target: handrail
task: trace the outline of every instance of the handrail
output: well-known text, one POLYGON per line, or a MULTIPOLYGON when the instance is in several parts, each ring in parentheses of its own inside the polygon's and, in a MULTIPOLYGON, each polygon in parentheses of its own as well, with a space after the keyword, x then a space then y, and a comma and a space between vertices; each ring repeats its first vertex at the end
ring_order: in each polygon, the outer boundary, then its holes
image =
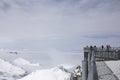
POLYGON ((95 60, 95 56, 94 53, 95 55, 94 51, 90 51, 92 52, 91 61, 90 59, 90 64, 88 64, 89 67, 88 76, 87 80, 98 80, 98 76, 97 71, 95 60))

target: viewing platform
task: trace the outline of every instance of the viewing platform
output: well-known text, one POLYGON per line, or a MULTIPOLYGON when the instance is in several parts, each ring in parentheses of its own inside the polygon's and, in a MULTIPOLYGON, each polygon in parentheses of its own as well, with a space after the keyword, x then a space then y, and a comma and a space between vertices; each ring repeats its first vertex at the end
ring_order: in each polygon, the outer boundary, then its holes
POLYGON ((84 48, 84 60, 82 62, 82 80, 119 80, 113 73, 111 70, 104 61, 108 61, 113 60, 111 61, 120 60, 120 47, 114 48, 116 47, 112 47, 109 45, 103 46, 103 45, 100 47, 92 46, 88 47, 88 46, 84 48))

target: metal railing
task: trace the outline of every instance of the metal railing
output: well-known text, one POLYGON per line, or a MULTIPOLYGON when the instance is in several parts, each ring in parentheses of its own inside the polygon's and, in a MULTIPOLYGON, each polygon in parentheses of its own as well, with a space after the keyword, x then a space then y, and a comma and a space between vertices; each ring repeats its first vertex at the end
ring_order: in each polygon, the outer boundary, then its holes
POLYGON ((82 73, 82 80, 98 80, 98 76, 97 71, 95 60, 95 54, 94 50, 90 50, 92 51, 89 51, 89 53, 85 53, 84 60, 82 62, 82 70, 83 68, 82 73))

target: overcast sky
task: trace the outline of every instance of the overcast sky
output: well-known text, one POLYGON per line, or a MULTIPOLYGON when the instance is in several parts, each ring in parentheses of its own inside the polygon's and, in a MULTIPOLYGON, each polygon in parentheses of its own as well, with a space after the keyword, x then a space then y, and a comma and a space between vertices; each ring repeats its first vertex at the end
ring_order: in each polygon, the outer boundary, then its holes
POLYGON ((82 50, 83 47, 87 45, 97 45, 99 46, 103 44, 109 44, 113 46, 120 46, 120 0, 0 0, 0 48, 22 50, 26 49, 27 50, 52 50, 65 51, 69 51, 82 50))

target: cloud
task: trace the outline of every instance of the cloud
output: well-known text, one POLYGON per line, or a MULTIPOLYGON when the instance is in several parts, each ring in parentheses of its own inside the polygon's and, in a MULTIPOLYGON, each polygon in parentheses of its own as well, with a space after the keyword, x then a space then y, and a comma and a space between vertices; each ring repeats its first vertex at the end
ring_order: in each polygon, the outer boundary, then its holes
POLYGON ((88 38, 100 39, 104 39, 108 38, 109 39, 114 38, 118 38, 119 40, 120 37, 119 33, 118 35, 92 35, 82 36, 88 38))
POLYGON ((8 0, 1 0, 0 7, 0 34, 0 41, 1 47, 5 47, 11 48, 9 47, 21 49, 27 48, 30 49, 48 49, 69 50, 76 50, 90 44, 97 44, 97 45, 109 43, 113 45, 120 45, 116 43, 119 42, 119 36, 115 36, 119 34, 120 32, 120 22, 119 24, 120 18, 120 9, 119 4, 120 6, 120 1, 118 0, 104 0, 100 1, 92 0, 91 1, 87 0, 8 0), (112 39, 108 40, 109 39, 102 39, 109 36, 110 37, 109 35, 113 35, 112 39), (90 36, 88 35, 92 36, 87 38, 82 36, 90 36), (91 37, 96 37, 96 39, 91 39, 91 37), (103 35, 104 36, 99 36, 99 35, 103 35), (8 6, 5 5, 10 5, 8 6))

